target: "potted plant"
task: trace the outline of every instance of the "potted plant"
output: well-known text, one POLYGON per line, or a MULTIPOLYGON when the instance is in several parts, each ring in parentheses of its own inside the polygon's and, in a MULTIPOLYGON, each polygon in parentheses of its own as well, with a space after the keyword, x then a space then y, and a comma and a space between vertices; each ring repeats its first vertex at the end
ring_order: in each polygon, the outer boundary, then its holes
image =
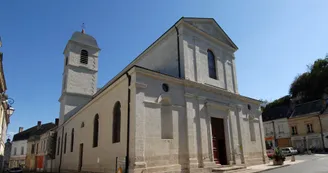
POLYGON ((273 156, 273 165, 283 165, 284 161, 285 161, 285 157, 282 151, 278 146, 277 148, 275 148, 273 156))

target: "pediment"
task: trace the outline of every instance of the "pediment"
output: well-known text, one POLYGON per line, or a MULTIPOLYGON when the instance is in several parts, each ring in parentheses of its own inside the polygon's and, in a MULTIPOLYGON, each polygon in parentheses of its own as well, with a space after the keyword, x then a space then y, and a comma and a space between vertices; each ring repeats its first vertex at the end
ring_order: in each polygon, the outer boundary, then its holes
POLYGON ((184 18, 184 21, 189 24, 206 33, 210 35, 215 38, 224 43, 230 47, 236 50, 239 48, 232 42, 232 41, 229 37, 217 23, 214 19, 208 18, 184 18))

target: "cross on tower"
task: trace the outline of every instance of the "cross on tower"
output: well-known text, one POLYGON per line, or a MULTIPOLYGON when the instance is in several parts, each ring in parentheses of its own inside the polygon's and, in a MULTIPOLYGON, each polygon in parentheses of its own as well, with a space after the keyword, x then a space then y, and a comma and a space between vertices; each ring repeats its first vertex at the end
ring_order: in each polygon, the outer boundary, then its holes
POLYGON ((82 30, 82 31, 80 32, 85 33, 85 24, 83 22, 81 26, 82 30))

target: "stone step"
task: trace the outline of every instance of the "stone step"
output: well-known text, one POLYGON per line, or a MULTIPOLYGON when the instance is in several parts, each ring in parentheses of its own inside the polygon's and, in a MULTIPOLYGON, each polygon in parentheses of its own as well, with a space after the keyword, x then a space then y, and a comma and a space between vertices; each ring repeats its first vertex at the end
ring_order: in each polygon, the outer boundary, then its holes
POLYGON ((246 171, 246 166, 240 165, 242 166, 235 165, 233 166, 225 166, 214 168, 213 167, 212 172, 221 173, 232 173, 246 171))

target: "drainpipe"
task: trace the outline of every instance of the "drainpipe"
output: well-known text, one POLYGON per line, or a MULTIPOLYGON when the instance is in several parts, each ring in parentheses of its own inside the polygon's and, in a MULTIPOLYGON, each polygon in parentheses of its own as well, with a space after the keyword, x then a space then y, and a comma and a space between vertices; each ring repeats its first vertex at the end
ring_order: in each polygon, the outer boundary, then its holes
POLYGON ((181 78, 181 69, 180 64, 181 66, 180 57, 180 48, 179 37, 180 37, 178 28, 177 27, 176 25, 175 27, 177 35, 177 49, 178 63, 178 77, 181 78))
POLYGON ((130 128, 130 110, 131 94, 130 86, 131 84, 131 77, 128 73, 127 71, 126 74, 126 75, 128 79, 128 100, 127 121, 127 143, 126 152, 125 169, 125 173, 128 173, 129 165, 129 150, 130 128))
POLYGON ((59 164, 59 168, 58 172, 60 173, 61 171, 62 156, 63 148, 63 144, 64 138, 63 140, 64 132, 64 127, 63 125, 62 130, 61 140, 60 143, 61 141, 60 147, 61 145, 60 150, 60 157, 59 164))
POLYGON ((274 120, 272 121, 273 127, 273 134, 274 140, 275 148, 278 147, 277 144, 276 136, 275 125, 274 120))
POLYGON ((321 138, 322 140, 323 150, 325 150, 325 144, 323 131, 321 118, 320 115, 321 114, 318 115, 320 126, 321 138))

